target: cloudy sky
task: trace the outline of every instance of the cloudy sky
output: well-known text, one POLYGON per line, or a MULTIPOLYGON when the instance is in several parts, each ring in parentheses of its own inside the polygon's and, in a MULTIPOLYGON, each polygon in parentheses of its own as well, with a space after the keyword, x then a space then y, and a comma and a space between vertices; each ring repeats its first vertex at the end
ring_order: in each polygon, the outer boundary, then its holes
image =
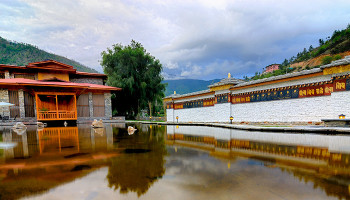
POLYGON ((311 45, 318 46, 318 40, 329 36, 337 29, 344 29, 350 22, 350 0, 212 0, 74 0, 0 0, 0 36, 7 39, 32 44, 44 50, 73 59, 92 68, 102 72, 100 64, 101 52, 117 43, 128 45, 132 39, 139 42, 154 56, 163 63, 163 74, 166 79, 181 78, 209 79, 226 77, 229 71, 236 78, 253 75, 257 71, 261 71, 263 67, 273 63, 281 63, 285 58, 289 58, 311 45))

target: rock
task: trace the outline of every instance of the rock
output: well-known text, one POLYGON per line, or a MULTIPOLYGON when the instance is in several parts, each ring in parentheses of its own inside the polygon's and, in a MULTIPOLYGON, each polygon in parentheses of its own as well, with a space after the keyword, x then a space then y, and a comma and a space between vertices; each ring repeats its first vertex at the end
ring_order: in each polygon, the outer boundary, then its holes
POLYGON ((18 134, 19 135, 21 135, 26 132, 27 128, 26 125, 25 125, 21 122, 17 122, 12 128, 12 130, 18 134))
POLYGON ((129 125, 127 130, 129 135, 135 134, 133 133, 138 129, 133 128, 135 127, 130 126, 129 125))
POLYGON ((43 128, 47 126, 47 123, 39 122, 37 122, 37 126, 40 128, 43 128))
POLYGON ((105 135, 104 134, 104 128, 98 127, 94 128, 93 129, 95 134, 97 134, 101 136, 105 135))
POLYGON ((98 122, 95 118, 94 121, 93 121, 91 126, 94 128, 103 128, 104 126, 102 119, 101 118, 98 122))
POLYGON ((25 126, 27 125, 25 125, 21 122, 17 122, 13 127, 13 128, 18 129, 28 128, 25 126))

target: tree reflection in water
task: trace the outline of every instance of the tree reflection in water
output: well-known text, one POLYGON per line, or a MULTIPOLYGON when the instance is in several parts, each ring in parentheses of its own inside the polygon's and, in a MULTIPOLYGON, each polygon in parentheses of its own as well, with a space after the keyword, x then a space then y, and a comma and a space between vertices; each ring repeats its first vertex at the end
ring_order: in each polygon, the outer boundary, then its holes
POLYGON ((151 186, 155 182, 162 177, 165 172, 164 165, 165 161, 164 157, 167 153, 165 146, 164 139, 165 127, 152 126, 146 126, 136 125, 137 130, 134 135, 128 135, 127 130, 125 129, 114 130, 114 139, 119 142, 113 144, 119 148, 123 148, 125 149, 124 153, 120 156, 113 158, 109 168, 107 178, 109 183, 109 187, 114 188, 114 190, 120 190, 120 193, 124 194, 130 192, 136 192, 138 196, 145 194, 151 186))

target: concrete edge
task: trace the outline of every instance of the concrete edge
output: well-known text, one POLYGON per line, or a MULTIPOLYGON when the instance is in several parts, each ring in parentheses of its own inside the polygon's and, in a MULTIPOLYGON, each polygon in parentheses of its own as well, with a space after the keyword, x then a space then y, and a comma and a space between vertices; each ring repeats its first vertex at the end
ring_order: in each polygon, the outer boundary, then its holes
POLYGON ((350 133, 350 128, 334 127, 322 127, 324 126, 317 127, 313 126, 283 127, 265 127, 261 126, 243 125, 228 124, 214 123, 184 123, 162 122, 156 122, 134 121, 125 121, 128 123, 134 122, 135 123, 151 124, 164 125, 168 125, 189 126, 203 126, 212 127, 225 128, 242 130, 251 131, 273 132, 280 132, 301 133, 309 133, 336 134, 346 134, 350 133))

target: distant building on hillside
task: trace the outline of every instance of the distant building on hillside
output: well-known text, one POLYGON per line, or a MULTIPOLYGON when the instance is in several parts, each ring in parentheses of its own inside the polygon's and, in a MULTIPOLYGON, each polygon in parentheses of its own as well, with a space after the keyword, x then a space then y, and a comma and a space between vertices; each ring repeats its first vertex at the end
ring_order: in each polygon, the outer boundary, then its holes
POLYGON ((279 69, 280 64, 272 64, 270 65, 265 67, 264 71, 262 72, 265 73, 269 73, 279 69))

